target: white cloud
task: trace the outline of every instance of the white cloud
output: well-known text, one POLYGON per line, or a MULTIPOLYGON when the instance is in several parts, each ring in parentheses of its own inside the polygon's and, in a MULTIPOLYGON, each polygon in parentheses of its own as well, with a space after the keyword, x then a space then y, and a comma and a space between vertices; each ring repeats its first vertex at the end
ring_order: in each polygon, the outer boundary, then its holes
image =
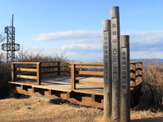
POLYGON ((36 34, 33 38, 33 40, 37 41, 41 41, 54 40, 54 41, 59 40, 74 41, 74 40, 79 41, 88 41, 90 39, 97 39, 101 38, 101 34, 103 34, 99 31, 82 31, 78 30, 80 31, 72 31, 60 32, 44 33, 37 35, 36 34))
POLYGON ((78 48, 85 49, 94 49, 94 50, 98 49, 102 49, 101 45, 87 44, 72 44, 70 45, 64 46, 61 48, 68 49, 80 49, 78 48))
POLYGON ((163 30, 160 31, 151 31, 137 32, 129 32, 126 34, 130 35, 131 41, 131 43, 137 43, 141 45, 147 44, 146 45, 150 44, 161 43, 163 42, 162 39, 163 41, 163 30))
MULTIPOLYGON (((56 43, 60 43, 60 47, 52 47, 63 50, 67 50, 66 56, 70 59, 79 60, 102 60, 103 41, 102 32, 100 31, 67 31, 65 32, 43 33, 43 34, 36 35, 33 39, 33 40, 45 42, 49 40, 53 41, 54 45, 56 43)), ((130 35, 130 43, 131 57, 132 59, 145 58, 162 58, 163 52, 163 47, 162 49, 163 41, 163 32, 162 30, 160 31, 155 31, 135 32, 126 32, 121 34, 125 35, 124 34, 130 35)), ((51 53, 52 53, 52 49, 46 49, 46 54, 51 53)))

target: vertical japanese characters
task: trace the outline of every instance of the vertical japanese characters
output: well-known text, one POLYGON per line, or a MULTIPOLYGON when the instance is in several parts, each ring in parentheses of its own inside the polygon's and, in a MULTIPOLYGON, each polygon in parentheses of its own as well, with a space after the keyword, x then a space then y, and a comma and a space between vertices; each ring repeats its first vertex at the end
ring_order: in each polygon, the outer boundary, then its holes
POLYGON ((110 13, 111 11, 111 20, 104 20, 103 23, 103 31, 104 41, 103 45, 104 51, 104 116, 106 120, 111 118, 112 120, 120 122, 128 122, 130 118, 129 113, 129 58, 129 36, 126 35, 120 36, 120 26, 119 11, 119 7, 112 7, 110 13))

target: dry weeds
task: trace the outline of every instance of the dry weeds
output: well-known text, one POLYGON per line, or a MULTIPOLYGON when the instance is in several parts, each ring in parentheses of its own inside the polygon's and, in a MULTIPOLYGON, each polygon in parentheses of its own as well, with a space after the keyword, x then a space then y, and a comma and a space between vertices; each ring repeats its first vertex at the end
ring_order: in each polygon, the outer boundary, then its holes
POLYGON ((102 114, 101 110, 93 108, 77 107, 73 106, 75 105, 70 105, 65 103, 61 105, 59 104, 53 104, 48 101, 50 100, 31 97, 32 98, 24 99, 12 99, 0 100, 0 109, 1 107, 0 120, 2 122, 6 121, 8 122, 13 121, 11 122, 17 121, 21 121, 38 122, 42 122, 46 121, 51 122, 79 122, 77 121, 84 122, 90 122, 95 121, 96 118, 100 116, 102 116, 102 114))
POLYGON ((143 78, 144 80, 142 89, 143 93, 142 101, 141 102, 146 108, 153 107, 161 109, 163 109, 163 65, 160 61, 160 63, 155 63, 155 62, 153 63, 145 64, 143 68, 143 78))
MULTIPOLYGON (((15 98, 0 100, 0 122, 102 122, 103 120, 103 110, 94 108, 83 107, 74 105, 67 103, 63 103, 59 102, 56 104, 55 102, 51 103, 49 99, 47 99, 31 97, 32 98, 22 99, 13 99, 15 98)), ((139 121, 143 120, 144 122, 143 118, 153 118, 157 119, 157 117, 163 117, 163 112, 151 113, 153 112, 147 111, 131 111, 131 118, 133 122, 139 121), (140 120, 134 120, 136 119, 142 119, 140 120)))

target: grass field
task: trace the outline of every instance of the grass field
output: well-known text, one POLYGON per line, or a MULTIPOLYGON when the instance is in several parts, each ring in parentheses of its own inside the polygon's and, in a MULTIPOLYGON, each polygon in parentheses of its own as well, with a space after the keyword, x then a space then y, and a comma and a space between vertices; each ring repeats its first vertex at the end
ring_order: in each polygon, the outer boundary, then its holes
MULTIPOLYGON (((103 110, 94 108, 91 108, 74 105, 60 100, 52 100, 40 98, 32 97, 28 98, 18 99, 13 98, 0 100, 0 122, 103 122, 103 110)), ((154 113, 149 111, 131 111, 131 122, 146 122, 148 119, 148 122, 159 122, 163 121, 163 112, 158 112, 154 113)))

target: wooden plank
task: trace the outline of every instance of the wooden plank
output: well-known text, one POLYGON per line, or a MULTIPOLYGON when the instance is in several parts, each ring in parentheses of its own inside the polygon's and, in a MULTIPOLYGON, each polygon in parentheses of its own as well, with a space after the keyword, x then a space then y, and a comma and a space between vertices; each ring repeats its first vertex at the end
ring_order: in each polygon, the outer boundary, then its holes
POLYGON ((134 90, 134 89, 136 85, 135 81, 130 81, 130 90, 134 90))
POLYGON ((105 95, 103 93, 103 89, 96 91, 98 90, 90 89, 85 89, 79 90, 81 89, 77 89, 73 91, 79 93, 89 94, 100 95, 105 95))
POLYGON ((36 72, 37 70, 36 69, 26 68, 18 68, 15 70, 19 71, 23 71, 32 72, 36 72))
POLYGON ((140 63, 141 64, 143 62, 130 62, 130 64, 135 64, 140 63))
POLYGON ((89 81, 83 80, 78 80, 75 82, 79 83, 83 83, 95 85, 104 85, 104 83, 102 82, 91 81, 87 80, 89 81))
POLYGON ((143 82, 141 77, 137 77, 139 78, 136 78, 136 86, 137 86, 143 82))
POLYGON ((76 68, 82 68, 95 69, 103 69, 105 67, 101 66, 76 66, 76 68))
POLYGON ((40 62, 38 62, 13 62, 13 64, 36 64, 40 62))
POLYGON ((135 78, 135 73, 130 72, 130 78, 131 78, 135 79, 136 77, 135 78))
POLYGON ((96 75, 100 76, 104 75, 104 72, 100 72, 92 71, 79 71, 78 74, 87 75, 96 75))
POLYGON ((35 79, 36 81, 37 77, 38 76, 33 76, 21 75, 17 75, 17 78, 30 79, 35 79))
MULTIPOLYGON (((94 62, 90 61, 87 61, 83 62, 67 62, 71 64, 76 64, 89 65, 103 65, 103 62, 94 62)), ((141 64, 143 62, 138 62, 134 61, 136 62, 130 62, 130 64, 135 64, 140 63, 141 64)))
POLYGON ((19 85, 22 86, 20 85, 27 86, 31 86, 33 84, 21 82, 13 82, 11 81, 8 83, 13 84, 19 85))
POLYGON ((86 62, 87 61, 83 62, 70 62, 70 64, 74 64, 87 65, 103 65, 103 63, 101 62, 88 62, 90 61, 86 62))

